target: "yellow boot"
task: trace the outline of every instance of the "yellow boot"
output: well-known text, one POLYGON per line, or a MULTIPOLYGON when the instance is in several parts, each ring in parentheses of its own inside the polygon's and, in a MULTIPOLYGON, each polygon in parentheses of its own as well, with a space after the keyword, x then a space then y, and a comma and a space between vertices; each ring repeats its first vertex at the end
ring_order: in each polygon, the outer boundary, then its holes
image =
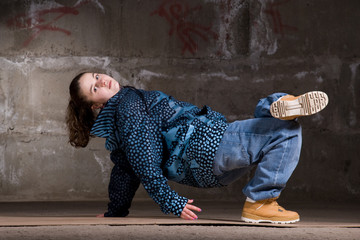
POLYGON ((268 199, 257 201, 253 201, 247 200, 245 203, 243 208, 241 220, 251 223, 260 223, 264 222, 280 224, 292 223, 299 222, 300 218, 299 214, 293 211, 289 211, 278 205, 276 201, 277 198, 268 199))
POLYGON ((319 91, 313 91, 301 95, 296 97, 291 95, 286 95, 271 104, 270 109, 271 114, 274 118, 278 118, 284 120, 292 120, 298 117, 311 115, 321 111, 327 106, 329 100, 327 94, 323 92, 319 91))

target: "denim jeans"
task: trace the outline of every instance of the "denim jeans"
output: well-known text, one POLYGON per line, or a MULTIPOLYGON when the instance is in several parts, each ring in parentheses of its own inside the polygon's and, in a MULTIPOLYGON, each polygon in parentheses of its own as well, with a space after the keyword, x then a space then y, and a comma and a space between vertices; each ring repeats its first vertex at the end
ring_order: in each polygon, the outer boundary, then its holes
POLYGON ((280 195, 297 164, 300 156, 302 138, 301 133, 301 127, 296 120, 280 120, 272 117, 269 110, 271 103, 275 101, 286 94, 282 93, 276 93, 260 100, 255 110, 255 118, 231 123, 225 132, 215 156, 213 170, 221 184, 227 185, 233 182, 239 178, 253 167, 257 166, 253 177, 243 189, 243 193, 248 197, 256 201, 276 197, 280 195))

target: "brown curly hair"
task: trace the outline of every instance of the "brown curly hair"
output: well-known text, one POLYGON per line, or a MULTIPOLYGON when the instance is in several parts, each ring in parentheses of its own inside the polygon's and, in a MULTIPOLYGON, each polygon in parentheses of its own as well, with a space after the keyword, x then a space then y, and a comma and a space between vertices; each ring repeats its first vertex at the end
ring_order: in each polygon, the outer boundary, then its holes
POLYGON ((72 81, 69 87, 70 96, 69 103, 67 108, 66 117, 66 122, 69 135, 69 142, 72 146, 77 147, 86 147, 89 142, 91 136, 90 131, 94 123, 96 116, 95 112, 93 111, 91 107, 93 103, 86 100, 80 90, 80 78, 87 72, 82 72, 75 77, 72 81))

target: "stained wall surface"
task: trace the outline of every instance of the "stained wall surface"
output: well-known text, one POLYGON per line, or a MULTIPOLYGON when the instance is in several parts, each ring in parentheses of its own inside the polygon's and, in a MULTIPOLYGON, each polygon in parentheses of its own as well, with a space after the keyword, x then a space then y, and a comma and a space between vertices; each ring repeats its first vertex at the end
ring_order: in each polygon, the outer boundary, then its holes
MULTIPOLYGON (((358 106, 360 102, 360 35, 358 31, 358 17, 360 13, 360 1, 354 0, 125 0, 22 0, 1 0, 0 8, 0 201, 98 200, 107 198, 107 185, 112 165, 102 139, 94 139, 86 149, 74 149, 68 143, 64 118, 68 99, 68 86, 73 76, 85 70, 102 71, 111 75, 123 85, 130 85, 149 90, 160 90, 180 100, 187 101, 199 106, 208 105, 224 114, 231 121, 251 118, 258 99, 274 92, 285 92, 299 94, 311 90, 321 90, 328 93, 330 102, 326 110, 314 116, 300 119, 303 129, 303 147, 299 164, 282 196, 291 200, 331 201, 337 199, 356 201, 360 200, 360 110, 358 106)), ((244 178, 225 188, 213 189, 198 189, 172 184, 175 190, 188 198, 215 199, 243 199, 241 189, 251 177, 250 173, 244 178)), ((147 198, 146 192, 140 188, 136 198, 147 198)))

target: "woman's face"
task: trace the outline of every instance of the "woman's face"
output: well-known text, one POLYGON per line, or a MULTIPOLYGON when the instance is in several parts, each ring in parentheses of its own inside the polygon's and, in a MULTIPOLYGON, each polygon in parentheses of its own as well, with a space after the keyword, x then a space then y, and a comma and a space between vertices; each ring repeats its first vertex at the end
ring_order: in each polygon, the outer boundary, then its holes
POLYGON ((79 81, 81 91, 87 100, 93 103, 92 108, 95 109, 100 108, 112 97, 120 90, 120 85, 116 80, 109 76, 104 74, 92 73, 86 73, 82 75, 79 81))

